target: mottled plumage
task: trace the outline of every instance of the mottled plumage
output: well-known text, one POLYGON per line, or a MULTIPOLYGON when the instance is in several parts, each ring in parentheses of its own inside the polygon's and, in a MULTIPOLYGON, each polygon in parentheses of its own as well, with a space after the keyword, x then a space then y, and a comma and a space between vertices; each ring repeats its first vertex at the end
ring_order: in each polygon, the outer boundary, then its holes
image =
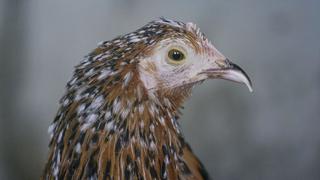
POLYGON ((72 79, 68 82, 66 93, 60 101, 61 106, 53 123, 49 128, 51 139, 49 156, 42 179, 208 179, 208 175, 203 166, 194 154, 184 139, 177 121, 180 115, 179 109, 184 101, 189 95, 194 85, 208 78, 221 78, 244 82, 250 86, 248 78, 239 67, 231 63, 219 52, 212 45, 194 24, 174 21, 161 18, 150 23, 134 32, 101 43, 77 66, 72 79), (167 47, 173 44, 176 49, 185 49, 186 63, 182 64, 163 59, 163 54, 167 54, 167 47), (197 62, 191 62, 190 57, 201 59, 197 62), (234 73, 224 73, 230 70, 234 69, 234 73))

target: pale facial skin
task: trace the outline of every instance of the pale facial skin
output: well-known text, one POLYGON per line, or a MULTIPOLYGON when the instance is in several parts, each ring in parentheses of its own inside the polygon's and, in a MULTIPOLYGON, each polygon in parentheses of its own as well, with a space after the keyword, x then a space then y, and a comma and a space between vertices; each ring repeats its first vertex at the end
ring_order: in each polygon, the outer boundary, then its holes
POLYGON ((251 83, 249 78, 241 68, 231 62, 223 55, 209 42, 205 51, 200 53, 195 51, 195 49, 188 43, 182 39, 176 39, 174 40, 166 39, 158 43, 158 44, 153 50, 152 55, 139 61, 139 67, 140 77, 146 88, 150 90, 157 90, 160 86, 163 88, 175 88, 190 84, 195 84, 209 78, 217 78, 229 80, 245 84, 251 92, 252 90, 251 83), (176 60, 172 57, 170 57, 170 51, 173 51, 184 57, 180 60, 176 60))

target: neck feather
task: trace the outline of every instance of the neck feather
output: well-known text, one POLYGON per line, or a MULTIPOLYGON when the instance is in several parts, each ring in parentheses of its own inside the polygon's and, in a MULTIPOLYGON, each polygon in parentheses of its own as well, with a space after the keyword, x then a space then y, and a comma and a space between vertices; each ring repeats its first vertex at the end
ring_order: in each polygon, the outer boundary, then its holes
POLYGON ((186 144, 181 134, 177 119, 179 115, 179 109, 184 100, 187 95, 187 91, 174 96, 177 92, 162 90, 163 91, 148 92, 136 76, 131 71, 130 79, 127 83, 125 78, 129 72, 126 72, 117 80, 90 81, 82 85, 69 84, 67 93, 61 100, 61 107, 54 122, 50 127, 52 139, 50 145, 51 150, 48 163, 46 167, 46 171, 50 171, 54 177, 58 177, 62 175, 69 175, 78 178, 85 177, 98 176, 123 177, 127 180, 127 176, 141 176, 153 178, 166 177, 171 177, 175 179, 179 177, 199 175, 198 168, 201 165, 186 144), (193 164, 188 164, 184 157, 187 153, 189 162, 197 162, 195 170, 190 170, 193 164), (98 174, 93 174, 103 168, 106 173, 98 174), (88 172, 83 172, 88 166, 91 170, 88 172), (71 165, 75 169, 68 170, 71 165), (161 172, 155 171, 161 169, 161 172))

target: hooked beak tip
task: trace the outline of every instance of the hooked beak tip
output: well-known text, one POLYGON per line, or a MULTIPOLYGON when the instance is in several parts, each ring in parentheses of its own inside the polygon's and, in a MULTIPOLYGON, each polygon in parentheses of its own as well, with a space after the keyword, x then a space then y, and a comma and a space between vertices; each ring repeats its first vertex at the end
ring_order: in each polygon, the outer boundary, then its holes
MULTIPOLYGON (((247 74, 241 67, 236 64, 233 63, 229 61, 230 65, 229 75, 230 74, 234 74, 235 76, 235 81, 241 83, 245 84, 248 88, 250 92, 253 92, 252 83, 251 79, 250 78, 247 74)), ((234 79, 229 79, 232 80, 234 79)))

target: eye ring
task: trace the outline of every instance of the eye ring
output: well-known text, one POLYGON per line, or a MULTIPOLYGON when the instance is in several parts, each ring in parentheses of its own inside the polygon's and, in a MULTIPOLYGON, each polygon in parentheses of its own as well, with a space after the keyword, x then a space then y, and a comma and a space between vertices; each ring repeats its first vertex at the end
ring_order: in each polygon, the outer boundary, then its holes
POLYGON ((183 51, 176 48, 173 48, 168 51, 168 56, 167 54, 169 62, 174 64, 178 64, 182 63, 185 59, 186 57, 184 52, 183 51))

